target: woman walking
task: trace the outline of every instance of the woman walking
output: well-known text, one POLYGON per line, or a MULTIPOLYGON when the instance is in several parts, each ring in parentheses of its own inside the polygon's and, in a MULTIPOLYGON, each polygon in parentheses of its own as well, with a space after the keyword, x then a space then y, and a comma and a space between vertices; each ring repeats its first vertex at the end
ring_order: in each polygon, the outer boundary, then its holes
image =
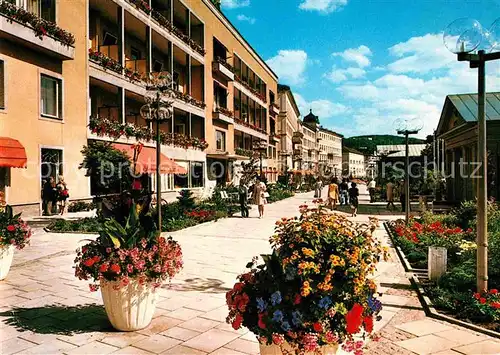
POLYGON ((253 193, 254 203, 259 206, 258 207, 259 214, 259 218, 262 218, 264 214, 264 205, 267 203, 266 198, 266 191, 267 189, 265 183, 263 182, 261 177, 259 177, 257 183, 255 184, 253 193))
POLYGON ((66 203, 66 202, 69 197, 69 191, 65 182, 63 176, 59 176, 58 182, 56 186, 57 194, 57 204, 59 208, 58 214, 63 215, 65 211, 66 203))
POLYGON ((334 178, 331 182, 329 185, 328 190, 328 204, 331 210, 337 208, 337 203, 339 199, 339 188, 334 178))
POLYGON ((356 183, 352 182, 351 184, 351 188, 349 190, 349 196, 352 212, 352 217, 356 217, 359 204, 358 198, 359 196, 359 191, 357 187, 356 183))

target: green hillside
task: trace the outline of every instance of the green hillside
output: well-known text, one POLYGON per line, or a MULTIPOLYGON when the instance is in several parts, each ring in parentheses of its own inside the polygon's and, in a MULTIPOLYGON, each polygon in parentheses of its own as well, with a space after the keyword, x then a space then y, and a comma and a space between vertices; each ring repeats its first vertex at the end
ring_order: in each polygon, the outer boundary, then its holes
MULTIPOLYGON (((364 136, 357 136, 348 138, 344 138, 343 143, 344 146, 358 150, 367 153, 372 154, 376 149, 376 145, 390 145, 405 144, 405 138, 401 136, 391 135, 368 135, 364 136)), ((422 144, 426 141, 421 139, 416 138, 409 138, 410 144, 422 144)))

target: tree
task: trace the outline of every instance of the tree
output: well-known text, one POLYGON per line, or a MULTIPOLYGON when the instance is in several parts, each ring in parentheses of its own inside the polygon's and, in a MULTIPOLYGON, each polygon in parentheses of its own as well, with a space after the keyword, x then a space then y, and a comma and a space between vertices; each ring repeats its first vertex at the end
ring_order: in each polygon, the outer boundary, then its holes
POLYGON ((259 157, 255 155, 254 155, 250 158, 249 162, 246 162, 242 161, 241 166, 242 170, 241 175, 240 182, 248 186, 254 184, 257 177, 258 177, 258 173, 257 173, 259 161, 259 157))
POLYGON ((83 161, 78 168, 82 169, 86 169, 86 176, 90 177, 91 183, 91 190, 93 195, 98 196, 115 193, 119 193, 129 188, 132 182, 132 177, 130 171, 131 162, 126 153, 112 147, 111 143, 105 142, 91 142, 88 146, 84 146, 81 152, 84 157, 83 161))

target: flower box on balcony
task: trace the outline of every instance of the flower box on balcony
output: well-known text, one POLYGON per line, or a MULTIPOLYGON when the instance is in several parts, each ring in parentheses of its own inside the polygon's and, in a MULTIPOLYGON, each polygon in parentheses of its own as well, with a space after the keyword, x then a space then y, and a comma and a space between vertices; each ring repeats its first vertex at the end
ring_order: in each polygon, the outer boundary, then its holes
POLYGON ((128 2, 132 4, 138 9, 144 12, 149 15, 152 11, 152 9, 149 5, 147 1, 143 0, 127 0, 128 2))
POLYGON ((0 30, 13 40, 20 42, 38 51, 58 58, 62 60, 74 59, 74 47, 75 39, 73 35, 57 26, 55 23, 45 20, 25 10, 5 1, 0 1, 0 30))
POLYGON ((218 107, 214 109, 213 115, 213 119, 217 119, 223 121, 227 123, 232 124, 234 123, 234 118, 233 120, 234 115, 232 111, 228 109, 222 107, 218 107))
POLYGON ((206 107, 206 104, 203 102, 193 97, 188 94, 184 94, 184 93, 178 91, 174 91, 175 97, 180 100, 184 101, 184 102, 197 107, 203 109, 206 107))
MULTIPOLYGON (((101 117, 91 117, 90 119, 89 128, 94 135, 101 136, 107 136, 113 139, 125 138, 129 139, 134 137, 137 141, 152 142, 156 140, 155 133, 147 127, 134 125, 129 123, 125 124, 101 117)), ((168 133, 161 131, 160 134, 160 143, 166 145, 188 149, 198 149, 203 151, 208 147, 208 143, 202 138, 194 137, 176 133, 168 133)))
POLYGON ((250 93, 260 99, 262 102, 267 103, 267 99, 266 96, 250 86, 247 82, 243 81, 238 75, 234 75, 235 79, 234 80, 241 84, 244 88, 250 91, 250 93))
POLYGON ((124 74, 130 81, 137 82, 142 80, 142 76, 139 72, 122 66, 119 62, 112 58, 111 58, 100 52, 89 48, 89 59, 94 62, 98 64, 106 70, 108 69, 119 74, 124 74))

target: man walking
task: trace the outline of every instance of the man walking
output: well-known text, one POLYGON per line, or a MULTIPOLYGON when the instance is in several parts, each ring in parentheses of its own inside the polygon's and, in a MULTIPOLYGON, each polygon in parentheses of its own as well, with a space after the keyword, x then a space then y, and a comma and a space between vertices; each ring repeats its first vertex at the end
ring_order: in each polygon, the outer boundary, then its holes
POLYGON ((320 177, 318 177, 315 184, 315 197, 317 198, 321 198, 322 194, 322 188, 323 186, 322 181, 320 177))
POLYGON ((340 192, 340 204, 343 205, 347 205, 349 204, 348 191, 349 187, 346 179, 344 178, 340 184, 339 188, 340 192))
POLYGON ((386 186, 386 191, 387 209, 389 210, 394 209, 396 208, 394 204, 394 185, 390 179, 386 186))
POLYGON ((375 198, 376 184, 375 180, 372 178, 373 179, 369 182, 368 186, 370 198, 370 203, 371 203, 375 202, 375 198))
POLYGON ((240 184, 238 188, 239 199, 241 214, 242 218, 248 218, 249 216, 248 201, 248 189, 244 183, 240 181, 240 184))

